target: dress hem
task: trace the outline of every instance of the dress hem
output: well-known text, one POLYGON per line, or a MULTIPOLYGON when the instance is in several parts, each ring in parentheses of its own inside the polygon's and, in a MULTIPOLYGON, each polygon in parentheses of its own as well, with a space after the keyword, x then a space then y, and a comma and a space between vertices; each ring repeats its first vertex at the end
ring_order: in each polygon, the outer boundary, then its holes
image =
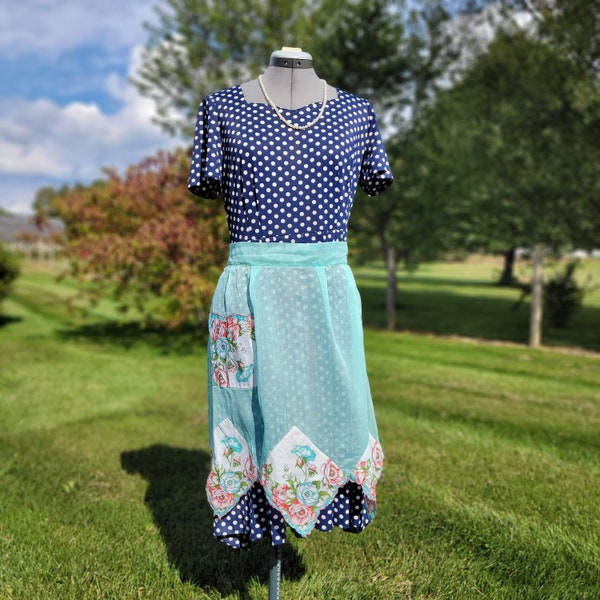
POLYGON ((249 547, 252 543, 267 540, 274 546, 285 544, 287 526, 297 538, 305 538, 314 531, 330 532, 337 527, 348 533, 360 533, 372 522, 376 512, 375 503, 369 500, 361 486, 351 481, 340 487, 332 501, 320 511, 315 525, 310 532, 303 534, 289 524, 278 509, 269 502, 263 486, 257 480, 247 493, 243 495, 235 506, 224 517, 214 516, 213 532, 216 538, 232 548, 243 549, 249 547))
POLYGON ((374 513, 376 501, 376 486, 383 469, 383 453, 378 441, 371 435, 365 449, 352 470, 344 471, 294 425, 270 453, 259 472, 244 438, 229 419, 225 419, 213 432, 213 448, 221 450, 221 454, 213 456, 213 466, 206 483, 207 498, 217 518, 223 519, 239 505, 253 488, 260 485, 264 497, 263 508, 277 512, 289 527, 301 536, 308 536, 317 525, 322 514, 335 500, 343 489, 354 487, 362 495, 358 508, 364 506, 365 513, 374 513))

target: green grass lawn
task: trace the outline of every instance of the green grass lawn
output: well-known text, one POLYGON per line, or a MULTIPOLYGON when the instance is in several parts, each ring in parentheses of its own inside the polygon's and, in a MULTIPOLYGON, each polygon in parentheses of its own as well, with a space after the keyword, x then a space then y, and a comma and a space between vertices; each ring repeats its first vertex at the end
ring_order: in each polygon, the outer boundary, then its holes
MULTIPOLYGON (((290 537, 284 549, 282 599, 348 600, 599 599, 600 591, 600 354, 528 349, 525 345, 486 343, 485 338, 519 342, 527 335, 504 313, 518 293, 489 286, 493 272, 490 264, 429 265, 413 276, 402 276, 401 333, 386 333, 376 328, 384 274, 373 267, 358 270, 367 321, 376 327, 365 330, 368 367, 386 460, 376 520, 360 535, 316 533, 304 541, 290 537), (477 338, 469 341, 440 336, 444 334, 477 338)), ((109 302, 98 306, 86 322, 72 323, 63 301, 72 290, 43 269, 29 265, 4 304, 0 341, 0 600, 174 599, 267 599, 268 544, 257 545, 247 552, 232 551, 212 538, 210 512, 203 493, 204 479, 209 469, 204 333, 193 329, 168 336, 117 324, 109 302)), ((563 334, 546 333, 553 344, 598 350, 599 301, 593 295, 577 318, 581 324, 563 334)))
MULTIPOLYGON (((422 265, 414 274, 400 273, 397 319, 398 330, 471 337, 527 343, 529 332, 529 298, 517 307, 521 292, 519 288, 502 288, 495 285, 502 264, 499 259, 484 257, 462 262, 437 263, 422 265)), ((545 345, 578 347, 600 352, 600 259, 583 261, 578 274, 582 284, 588 289, 582 310, 576 313, 567 330, 554 329, 545 322, 542 338, 545 345)), ((356 272, 365 306, 365 322, 374 327, 385 326, 384 292, 386 283, 384 270, 378 267, 360 267, 356 272)), ((519 264, 515 272, 524 283, 530 280, 529 266, 519 264)), ((551 263, 546 269, 548 277, 563 265, 551 263)))

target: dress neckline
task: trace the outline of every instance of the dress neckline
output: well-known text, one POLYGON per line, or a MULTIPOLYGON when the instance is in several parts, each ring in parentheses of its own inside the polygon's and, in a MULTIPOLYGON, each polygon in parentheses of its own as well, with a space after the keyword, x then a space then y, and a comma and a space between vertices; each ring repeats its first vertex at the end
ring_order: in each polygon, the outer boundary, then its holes
MULTIPOLYGON (((273 110, 271 106, 265 102, 254 102, 246 99, 241 84, 237 84, 235 87, 244 103, 253 106, 262 106, 267 108, 272 111, 273 110)), ((286 108, 278 106, 279 110, 293 113, 305 109, 321 105, 321 101, 315 101, 294 109, 286 108)), ((328 107, 336 103, 340 97, 342 91, 339 87, 335 87, 337 94, 335 98, 328 99, 327 102, 328 107)))

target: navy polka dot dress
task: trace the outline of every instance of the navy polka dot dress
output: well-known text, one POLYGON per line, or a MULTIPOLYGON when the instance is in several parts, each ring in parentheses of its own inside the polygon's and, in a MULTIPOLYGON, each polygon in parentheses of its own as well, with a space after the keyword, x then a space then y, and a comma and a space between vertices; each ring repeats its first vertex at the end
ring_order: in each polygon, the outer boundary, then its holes
MULTIPOLYGON (((356 189, 360 185, 368 195, 376 195, 392 183, 391 171, 372 107, 367 101, 340 90, 336 98, 328 101, 323 117, 306 130, 295 130, 283 123, 269 105, 246 101, 239 85, 205 97, 199 109, 188 188, 195 194, 209 198, 223 197, 231 238, 229 262, 218 282, 210 309, 208 355, 208 389, 211 468, 206 485, 207 498, 215 514, 214 535, 233 548, 246 548, 251 542, 267 538, 273 545, 284 543, 287 527, 298 537, 339 527, 348 532, 360 532, 372 521, 376 505, 376 487, 384 464, 366 371, 362 333, 360 297, 347 261, 347 228, 356 189)), ((322 105, 316 102, 296 110, 281 110, 286 119, 300 126, 313 122, 322 105)))
MULTIPOLYGON (((280 241, 297 242, 346 241, 347 225, 358 183, 371 196, 383 191, 392 181, 391 171, 372 107, 367 101, 339 89, 337 98, 328 101, 323 118, 314 126, 304 131, 296 131, 283 124, 269 105, 247 102, 239 85, 208 96, 201 104, 195 133, 192 163, 188 186, 193 193, 211 199, 223 193, 232 242, 280 241)), ((298 125, 310 123, 318 114, 321 103, 315 103, 298 109, 281 111, 286 118, 298 125)))

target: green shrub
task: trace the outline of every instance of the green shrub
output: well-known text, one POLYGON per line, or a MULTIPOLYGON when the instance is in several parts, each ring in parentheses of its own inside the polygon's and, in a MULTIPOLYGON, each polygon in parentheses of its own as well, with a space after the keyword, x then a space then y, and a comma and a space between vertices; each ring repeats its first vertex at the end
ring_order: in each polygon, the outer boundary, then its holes
POLYGON ((6 297, 9 291, 11 283, 17 278, 20 272, 19 263, 17 258, 4 244, 0 243, 0 302, 6 297))
POLYGON ((544 297, 545 311, 552 326, 559 329, 566 328, 573 314, 582 306, 584 295, 584 289, 579 286, 575 278, 575 272, 579 265, 579 261, 572 261, 567 263, 562 271, 555 274, 553 278, 549 280, 545 286, 545 293, 544 297))

